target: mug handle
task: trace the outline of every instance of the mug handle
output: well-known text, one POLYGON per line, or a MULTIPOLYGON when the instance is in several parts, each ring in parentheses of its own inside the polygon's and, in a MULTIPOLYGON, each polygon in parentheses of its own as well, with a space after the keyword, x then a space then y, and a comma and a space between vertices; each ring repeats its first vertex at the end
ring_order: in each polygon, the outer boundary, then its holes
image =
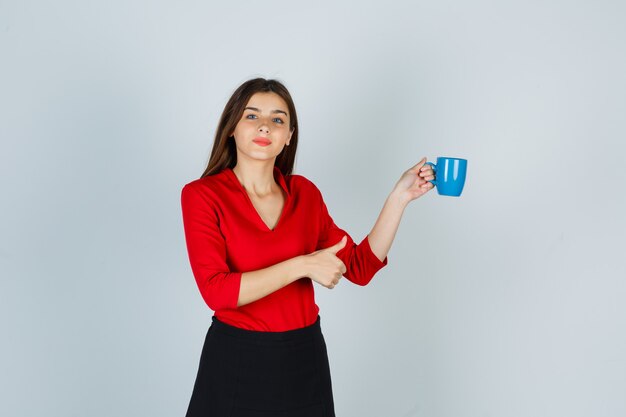
POLYGON ((433 170, 435 175, 435 179, 433 180, 427 181, 433 184, 435 186, 437 185, 436 180, 436 168, 437 170, 436 164, 435 164, 431 162, 427 162, 424 164, 427 164, 431 166, 433 170))

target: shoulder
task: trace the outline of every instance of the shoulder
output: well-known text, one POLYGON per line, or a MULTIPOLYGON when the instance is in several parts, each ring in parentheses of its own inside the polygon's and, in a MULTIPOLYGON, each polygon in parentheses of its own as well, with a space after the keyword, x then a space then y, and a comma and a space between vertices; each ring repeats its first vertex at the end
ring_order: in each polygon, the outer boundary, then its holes
POLYGON ((194 200, 199 199, 207 201, 214 200, 220 196, 224 196, 232 187, 227 176, 226 170, 224 170, 219 173, 194 180, 184 185, 181 192, 181 196, 182 200, 194 200))
POLYGON ((288 181, 293 192, 305 193, 310 195, 321 196, 321 193, 317 186, 310 180, 304 176, 299 174, 293 174, 288 177, 288 181))

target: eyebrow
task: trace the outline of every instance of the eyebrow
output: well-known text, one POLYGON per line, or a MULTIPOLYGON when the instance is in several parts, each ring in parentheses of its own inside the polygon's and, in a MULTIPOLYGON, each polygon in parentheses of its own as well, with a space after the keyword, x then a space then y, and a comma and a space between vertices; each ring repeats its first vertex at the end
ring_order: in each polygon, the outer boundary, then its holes
MULTIPOLYGON (((285 111, 276 109, 269 112, 273 114, 280 113, 285 114, 287 117, 288 115, 285 111)), ((253 107, 245 107, 244 110, 251 110, 259 112, 261 112, 260 109, 253 107)))

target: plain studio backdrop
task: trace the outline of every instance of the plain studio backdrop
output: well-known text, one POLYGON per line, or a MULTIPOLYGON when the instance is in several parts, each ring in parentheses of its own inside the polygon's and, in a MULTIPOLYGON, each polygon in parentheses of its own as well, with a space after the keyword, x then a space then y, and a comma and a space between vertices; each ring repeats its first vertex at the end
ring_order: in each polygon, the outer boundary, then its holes
POLYGON ((181 186, 199 177, 207 162, 218 118, 230 94, 243 81, 258 76, 280 79, 291 91, 299 114, 301 133, 295 172, 309 177, 320 188, 335 222, 359 241, 370 231, 385 199, 402 173, 424 157, 459 156, 469 160, 466 189, 460 198, 444 197, 432 192, 408 205, 386 266, 366 288, 344 281, 333 291, 315 286, 330 358, 338 417, 433 417, 626 416, 626 319, 625 214, 626 8, 623 2, 517 1, 342 2, 250 1, 4 1, 0 2, 0 274, 0 416, 183 416, 188 405, 211 312, 201 299, 187 260, 180 208, 181 186))

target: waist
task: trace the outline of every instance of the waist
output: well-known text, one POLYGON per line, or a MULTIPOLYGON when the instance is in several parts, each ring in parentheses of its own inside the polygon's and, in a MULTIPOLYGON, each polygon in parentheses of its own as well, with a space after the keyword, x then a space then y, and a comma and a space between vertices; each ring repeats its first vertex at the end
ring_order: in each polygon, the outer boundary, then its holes
POLYGON ((310 279, 301 279, 296 282, 252 303, 241 306, 235 309, 223 309, 216 311, 214 315, 221 322, 237 328, 263 332, 282 332, 307 327, 315 322, 319 314, 319 307, 315 304, 313 287, 310 279))
POLYGON ((279 341, 277 342, 299 340, 304 339, 321 334, 320 316, 318 314, 316 321, 311 325, 301 328, 284 331, 263 331, 243 329, 220 321, 216 316, 212 316, 212 322, 211 327, 217 332, 230 336, 245 340, 256 341, 279 341))

